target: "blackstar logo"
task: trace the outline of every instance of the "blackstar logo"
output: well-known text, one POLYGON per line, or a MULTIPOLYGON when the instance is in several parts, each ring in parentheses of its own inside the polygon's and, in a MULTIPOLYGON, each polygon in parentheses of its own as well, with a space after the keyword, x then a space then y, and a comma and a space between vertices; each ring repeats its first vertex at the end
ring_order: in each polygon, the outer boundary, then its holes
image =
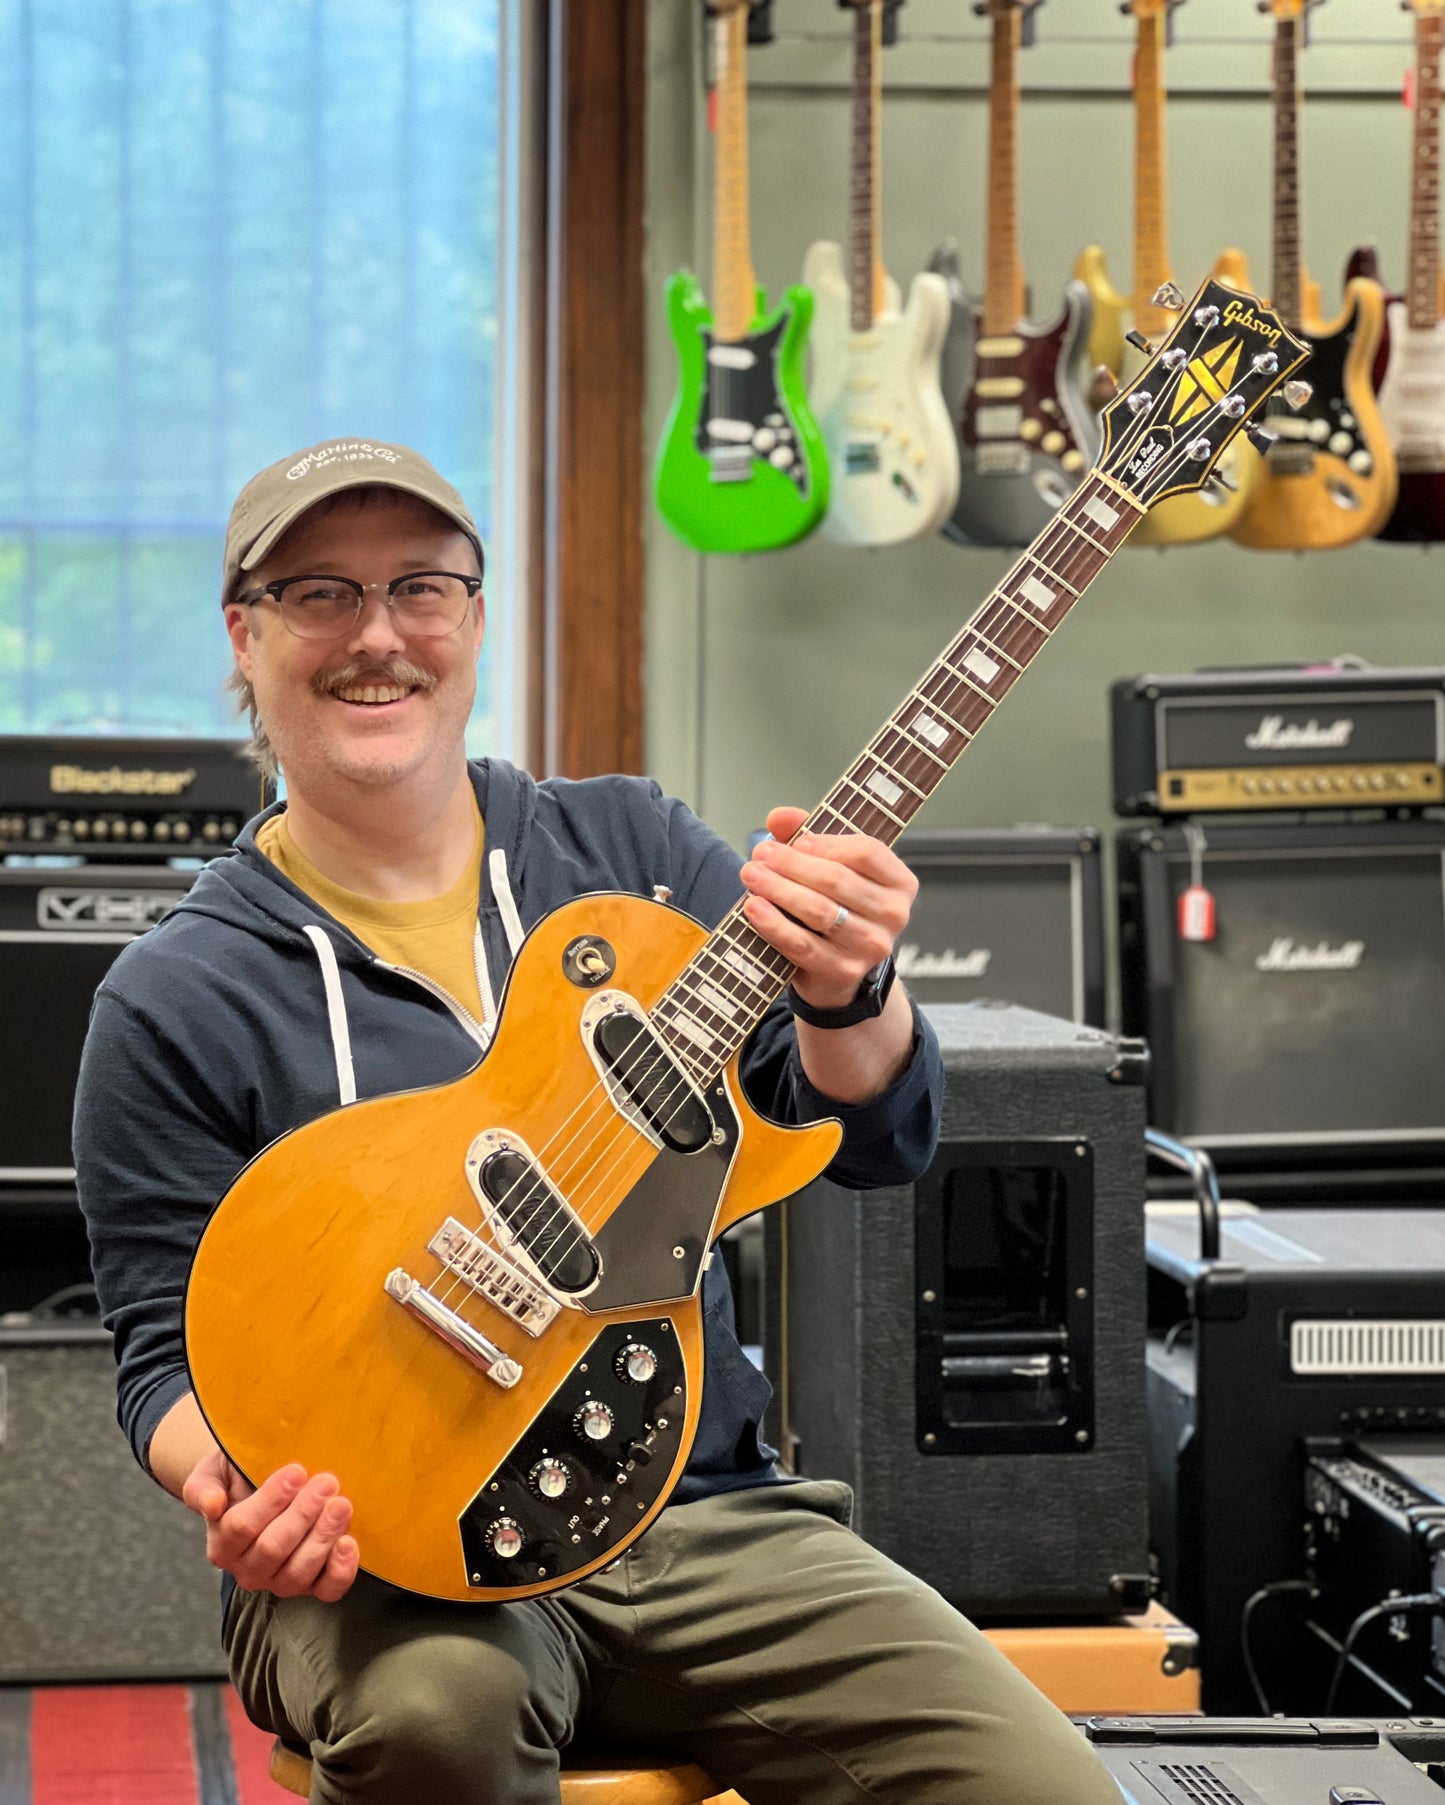
POLYGON ((1298 945, 1290 937, 1276 937, 1268 950, 1255 959, 1256 968, 1262 972, 1319 972, 1357 970, 1362 962, 1364 947, 1361 940, 1351 940, 1334 947, 1322 941, 1312 946, 1298 945))
POLYGON ((1269 325, 1255 314, 1252 307, 1233 299, 1226 306, 1223 317, 1225 322, 1237 324, 1243 328, 1264 337, 1272 345, 1278 344, 1281 334, 1280 329, 1269 325))
POLYGON ((38 926, 47 931, 81 931, 99 929, 140 933, 151 927, 183 899, 186 893, 183 889, 166 890, 150 889, 137 890, 82 888, 40 890, 37 901, 38 926))
POLYGON ((1245 746, 1251 750, 1311 750, 1343 748, 1349 746, 1354 724, 1352 720, 1341 719, 1324 728, 1314 718, 1304 723, 1285 723, 1281 715, 1265 716, 1256 730, 1245 737, 1245 746))
POLYGON ((906 980, 921 979, 977 979, 986 975, 992 956, 991 949, 976 949, 960 956, 951 948, 939 953, 926 953, 917 944, 905 943, 896 954, 897 974, 906 980))
POLYGON ((148 769, 128 770, 115 766, 105 769, 88 770, 74 765, 55 765, 50 768, 49 783, 51 792, 57 794, 109 795, 113 794, 171 796, 182 794, 196 780, 196 769, 176 771, 159 771, 148 769))

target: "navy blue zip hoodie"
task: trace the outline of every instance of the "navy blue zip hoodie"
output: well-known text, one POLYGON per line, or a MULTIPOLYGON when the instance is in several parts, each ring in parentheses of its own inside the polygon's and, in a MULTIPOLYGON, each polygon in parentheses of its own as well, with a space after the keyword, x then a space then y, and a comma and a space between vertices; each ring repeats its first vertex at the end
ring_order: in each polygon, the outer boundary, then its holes
MULTIPOLYGON (((445 1000, 382 961, 279 872, 254 844, 260 817, 243 831, 235 854, 208 864, 180 905, 120 955, 96 995, 79 1081, 73 1144, 103 1318, 116 1339, 120 1420, 143 1466, 156 1425, 189 1386, 182 1337, 182 1300, 192 1252, 211 1209, 244 1165, 276 1137, 350 1099, 451 1081, 475 1065, 483 1047, 445 1000)), ((483 992, 497 996, 521 936, 545 914, 583 892, 611 888, 646 895, 665 884, 675 905, 714 927, 741 893, 738 856, 682 804, 642 778, 537 781, 493 759, 469 767, 487 832, 479 915, 487 972, 483 992)), ((789 1012, 781 1002, 764 1019, 743 1053, 743 1084, 754 1107, 785 1123, 838 1115, 846 1134, 829 1176, 858 1187, 906 1182, 926 1166, 935 1145, 943 1073, 934 1034, 916 1010, 912 1062, 888 1092, 860 1106, 842 1106, 816 1092, 802 1071, 789 1012)), ((723 1262, 714 1257, 704 1278, 706 1373, 700 1427, 675 1502, 758 1483, 775 1476, 759 1426, 770 1388, 739 1348, 723 1262)))

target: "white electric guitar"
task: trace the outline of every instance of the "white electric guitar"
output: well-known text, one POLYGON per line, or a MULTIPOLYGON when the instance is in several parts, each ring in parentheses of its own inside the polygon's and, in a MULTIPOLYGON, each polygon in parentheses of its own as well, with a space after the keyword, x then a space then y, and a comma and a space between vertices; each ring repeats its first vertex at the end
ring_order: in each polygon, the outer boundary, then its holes
POLYGON ((931 271, 914 277, 906 307, 900 311, 900 292, 883 267, 880 248, 880 51, 882 0, 849 0, 856 9, 849 269, 836 242, 815 242, 805 258, 804 282, 815 293, 810 397, 829 452, 832 492, 821 530, 846 544, 888 545, 935 532, 951 514, 960 483, 958 445, 940 387, 940 357, 952 314, 945 279, 931 271))

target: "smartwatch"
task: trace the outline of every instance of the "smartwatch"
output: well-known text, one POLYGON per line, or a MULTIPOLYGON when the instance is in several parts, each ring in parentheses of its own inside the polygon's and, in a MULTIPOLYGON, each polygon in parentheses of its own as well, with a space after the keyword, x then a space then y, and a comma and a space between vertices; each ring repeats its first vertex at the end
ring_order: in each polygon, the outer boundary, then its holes
POLYGON ((822 1029, 840 1029, 881 1016, 896 976, 895 959, 890 955, 865 974, 852 1001, 845 1005, 833 1008, 819 1008, 809 1004, 799 996, 791 984, 786 996, 794 1016, 811 1026, 822 1029))

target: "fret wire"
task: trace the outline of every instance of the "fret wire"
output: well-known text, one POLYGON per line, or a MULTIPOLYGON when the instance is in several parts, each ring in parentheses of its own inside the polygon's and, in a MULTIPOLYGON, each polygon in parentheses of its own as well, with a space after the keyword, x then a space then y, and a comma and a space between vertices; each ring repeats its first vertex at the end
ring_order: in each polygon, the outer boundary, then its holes
POLYGON ((926 800, 929 792, 918 788, 910 779, 906 777, 900 768, 892 762, 883 758, 878 753, 873 753, 874 760, 892 777, 899 779, 905 786, 922 799, 926 800))
POLYGON ((990 650, 998 654, 1017 672, 1021 673, 1024 668, 1014 657, 991 637, 976 626, 970 629, 974 637, 990 650))
POLYGON ((863 797, 866 805, 877 810, 901 829, 907 826, 907 822, 896 815, 863 784, 850 776, 846 776, 841 782, 863 797))
POLYGON ((891 719, 871 744, 879 749, 888 744, 885 761, 889 769, 900 773, 908 771, 910 783, 915 775, 930 790, 937 783, 939 775, 938 767, 948 769, 947 761, 939 758, 936 751, 925 753, 933 769, 920 768, 915 755, 925 752, 925 748, 906 734, 895 719, 891 719))
POLYGON ((915 749, 921 752, 939 767, 940 776, 952 768, 950 762, 943 758, 936 750, 929 747, 920 739, 917 738, 901 725, 895 728, 915 749))
POLYGON ((981 686, 964 672, 956 668, 946 658, 939 661, 956 679, 965 684, 965 686, 992 706, 996 706, 997 699, 986 689, 981 686))

